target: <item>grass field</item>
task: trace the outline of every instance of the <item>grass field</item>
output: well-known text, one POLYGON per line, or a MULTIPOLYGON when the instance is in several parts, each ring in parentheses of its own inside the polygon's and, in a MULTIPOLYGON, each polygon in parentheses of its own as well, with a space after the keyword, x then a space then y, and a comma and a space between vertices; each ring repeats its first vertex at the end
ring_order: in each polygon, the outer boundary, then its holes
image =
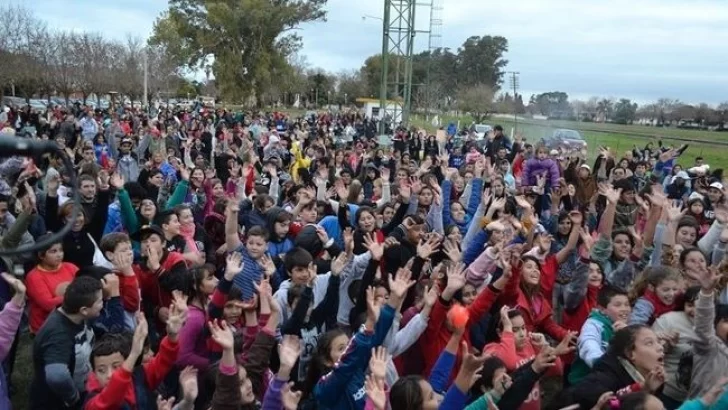
MULTIPOLYGON (((588 144, 590 159, 596 158, 599 146, 606 146, 621 156, 635 146, 642 148, 649 142, 653 142, 653 146, 657 147, 657 139, 661 137, 664 145, 678 146, 682 144, 689 144, 689 148, 678 162, 685 166, 691 166, 695 157, 702 156, 712 168, 728 168, 728 133, 720 132, 687 130, 672 128, 661 128, 633 125, 604 124, 564 121, 522 120, 515 124, 512 118, 499 117, 487 119, 485 123, 491 125, 499 124, 503 126, 506 133, 510 135, 515 126, 527 141, 536 142, 557 128, 575 129, 580 131, 588 144)), ((413 124, 433 131, 434 127, 420 116, 415 116, 411 119, 413 124)), ((458 117, 443 117, 441 123, 447 125, 451 120, 457 123, 458 117)), ((461 124, 471 124, 472 117, 459 117, 461 124)))

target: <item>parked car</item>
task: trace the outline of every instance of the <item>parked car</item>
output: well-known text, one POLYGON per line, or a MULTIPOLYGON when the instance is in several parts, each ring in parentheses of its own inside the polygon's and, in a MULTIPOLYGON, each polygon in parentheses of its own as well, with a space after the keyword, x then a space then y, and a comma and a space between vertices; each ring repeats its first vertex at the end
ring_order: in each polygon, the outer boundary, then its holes
POLYGON ((5 96, 2 100, 2 104, 5 105, 18 107, 22 107, 26 105, 26 102, 24 98, 18 97, 5 96))
POLYGON ((483 124, 476 124, 474 127, 476 136, 478 141, 483 140, 487 137, 486 136, 489 132, 493 130, 493 129, 494 128, 489 125, 483 124))
POLYGON ((546 136, 541 139, 541 143, 549 150, 562 148, 566 150, 581 150, 587 148, 587 143, 579 131, 567 129, 555 129, 551 135, 546 136))
POLYGON ((45 111, 47 107, 45 101, 38 99, 30 99, 29 102, 30 107, 36 110, 37 111, 45 111))

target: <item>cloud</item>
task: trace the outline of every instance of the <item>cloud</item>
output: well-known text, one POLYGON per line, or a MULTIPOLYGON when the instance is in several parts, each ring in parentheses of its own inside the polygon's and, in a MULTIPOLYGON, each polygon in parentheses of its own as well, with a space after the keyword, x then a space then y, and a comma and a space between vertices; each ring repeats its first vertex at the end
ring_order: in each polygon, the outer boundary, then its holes
MULTIPOLYGON (((595 95, 627 97, 648 101, 664 96, 679 98, 685 101, 718 103, 724 99, 723 91, 728 83, 728 59, 721 55, 728 38, 728 2, 716 0, 611 0, 604 2, 577 0, 512 0, 505 2, 474 0, 440 0, 443 6, 441 46, 457 49, 471 35, 500 35, 509 39, 508 69, 520 72, 522 89, 531 92, 562 90, 574 95, 595 95)), ((302 53, 311 65, 332 72, 360 68, 366 57, 381 52, 381 21, 371 18, 362 19, 363 15, 383 16, 383 0, 329 0, 327 21, 305 24, 299 32, 304 42, 302 53)), ((122 3, 75 0, 72 7, 54 0, 34 0, 32 10, 52 27, 67 30, 89 30, 122 40, 128 35, 145 38, 150 34, 155 19, 167 6, 167 0, 128 0, 122 3)), ((428 29, 429 10, 425 7, 417 7, 416 29, 428 29)), ((420 33, 415 38, 416 51, 427 49, 427 35, 420 33)))

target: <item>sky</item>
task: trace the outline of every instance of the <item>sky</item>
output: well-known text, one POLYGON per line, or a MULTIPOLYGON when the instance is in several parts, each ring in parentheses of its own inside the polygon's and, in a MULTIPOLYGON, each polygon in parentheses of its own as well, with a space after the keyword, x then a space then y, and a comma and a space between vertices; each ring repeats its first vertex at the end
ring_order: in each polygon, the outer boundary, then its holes
MULTIPOLYGON (((500 35, 509 39, 508 70, 520 72, 520 92, 526 95, 549 91, 565 91, 574 99, 587 99, 592 96, 632 99, 644 104, 662 97, 676 98, 689 103, 707 102, 713 105, 728 100, 728 55, 723 51, 728 39, 728 2, 721 0, 612 0, 600 2, 593 0, 511 0, 503 2, 476 0, 437 0, 442 6, 442 23, 439 45, 456 50, 469 36, 500 35)), ((381 21, 364 15, 383 16, 383 1, 357 0, 329 0, 327 21, 305 24, 298 31, 305 43, 301 52, 312 67, 319 67, 331 72, 358 69, 366 57, 381 52, 381 21)), ((31 0, 22 2, 55 29, 99 32, 110 37, 122 39, 129 35, 146 38, 151 32, 154 21, 167 6, 167 0, 126 0, 122 2, 31 0)), ((429 7, 417 7, 416 30, 429 29, 429 7)), ((418 34, 415 42, 416 52, 427 50, 428 34, 418 34)))

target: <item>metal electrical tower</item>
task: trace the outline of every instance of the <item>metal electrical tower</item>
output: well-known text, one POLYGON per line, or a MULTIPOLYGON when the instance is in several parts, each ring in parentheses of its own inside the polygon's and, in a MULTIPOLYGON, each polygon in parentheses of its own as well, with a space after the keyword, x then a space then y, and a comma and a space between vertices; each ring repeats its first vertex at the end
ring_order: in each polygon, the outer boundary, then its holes
POLYGON ((443 20, 442 16, 443 10, 443 0, 431 0, 430 9, 430 19, 428 45, 429 56, 427 64, 426 87, 426 117, 428 121, 430 120, 429 115, 434 103, 437 99, 432 90, 432 72, 433 53, 442 47, 442 30, 443 20))
POLYGON ((382 71, 380 95, 380 134, 384 134, 386 125, 384 120, 389 114, 387 110, 388 102, 392 102, 395 111, 389 115, 392 122, 408 124, 411 104, 412 84, 412 67, 414 51, 414 39, 416 33, 425 33, 429 31, 419 31, 415 29, 415 19, 417 5, 430 6, 430 3, 424 4, 418 3, 414 0, 384 0, 383 30, 382 39, 382 71), (392 70, 393 75, 389 76, 392 70))
POLYGON ((518 109, 517 100, 517 91, 519 87, 519 77, 518 79, 519 72, 512 71, 508 71, 507 74, 510 74, 510 81, 511 87, 513 91, 514 127, 514 136, 517 129, 517 113, 518 109))

